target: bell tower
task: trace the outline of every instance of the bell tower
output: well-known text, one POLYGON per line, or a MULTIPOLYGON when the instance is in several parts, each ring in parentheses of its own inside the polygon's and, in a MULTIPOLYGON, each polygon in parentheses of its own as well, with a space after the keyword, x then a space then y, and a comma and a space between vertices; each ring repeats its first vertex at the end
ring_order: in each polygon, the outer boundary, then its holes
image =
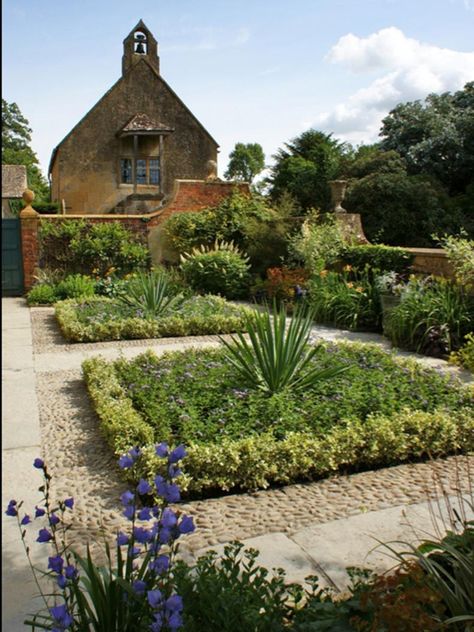
POLYGON ((134 28, 123 41, 124 50, 122 60, 122 75, 124 75, 131 66, 142 58, 146 58, 159 74, 158 43, 152 34, 141 19, 134 28))

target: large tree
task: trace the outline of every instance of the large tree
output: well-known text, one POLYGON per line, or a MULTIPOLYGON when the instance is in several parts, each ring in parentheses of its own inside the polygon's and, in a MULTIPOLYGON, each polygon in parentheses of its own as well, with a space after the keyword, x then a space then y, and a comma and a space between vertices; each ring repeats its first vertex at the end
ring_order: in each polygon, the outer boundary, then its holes
POLYGON ((254 179, 265 167, 265 157, 262 146, 257 143, 236 143, 234 150, 229 154, 229 163, 226 171, 224 175, 228 179, 236 180, 251 183, 254 179))
POLYGON ((285 193, 290 193, 304 210, 313 207, 325 211, 331 207, 331 196, 328 182, 344 173, 347 164, 353 153, 353 149, 349 144, 340 142, 333 138, 331 134, 326 134, 320 131, 310 129, 287 143, 274 157, 275 161, 268 179, 271 198, 278 199, 285 193))
POLYGON ((360 213, 365 233, 370 241, 381 241, 389 245, 406 246, 434 246, 437 242, 431 237, 435 233, 456 233, 462 228, 470 231, 465 210, 470 202, 467 194, 461 199, 449 198, 445 188, 432 176, 423 173, 411 175, 407 172, 405 160, 394 150, 385 151, 375 147, 370 151, 363 151, 349 167, 348 174, 350 178, 348 191, 344 203, 345 208, 351 212, 360 213))
POLYGON ((405 159, 409 174, 424 174, 434 177, 445 186, 451 196, 465 193, 468 186, 474 182, 474 82, 470 82, 461 90, 455 93, 431 94, 423 102, 417 101, 400 104, 393 109, 383 121, 380 135, 382 139, 381 145, 383 149, 396 151, 405 159))
POLYGON ((38 201, 44 201, 48 199, 49 195, 48 183, 40 171, 38 158, 30 146, 32 129, 29 126, 28 120, 24 117, 16 103, 9 103, 2 99, 2 164, 19 165, 24 165, 27 170, 27 175, 28 185, 35 193, 38 201))

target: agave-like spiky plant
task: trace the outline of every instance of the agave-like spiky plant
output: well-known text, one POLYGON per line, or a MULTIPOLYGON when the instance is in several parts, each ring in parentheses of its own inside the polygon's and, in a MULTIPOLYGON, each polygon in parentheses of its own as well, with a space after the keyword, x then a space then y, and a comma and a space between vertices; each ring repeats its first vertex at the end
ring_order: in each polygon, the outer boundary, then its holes
POLYGON ((227 359, 248 387, 260 389, 270 395, 288 388, 299 391, 309 388, 318 381, 333 378, 349 368, 348 366, 321 368, 311 362, 318 350, 309 344, 309 338, 313 321, 311 312, 305 308, 297 307, 289 324, 287 321, 285 307, 278 309, 274 302, 271 316, 268 312, 245 315, 247 340, 244 334, 239 332, 230 343, 220 338, 226 349, 227 359))
POLYGON ((172 292, 169 281, 165 274, 158 272, 151 272, 146 274, 141 272, 129 283, 126 293, 118 298, 119 301, 135 309, 142 311, 145 318, 152 319, 162 317, 181 304, 184 299, 183 295, 172 292))

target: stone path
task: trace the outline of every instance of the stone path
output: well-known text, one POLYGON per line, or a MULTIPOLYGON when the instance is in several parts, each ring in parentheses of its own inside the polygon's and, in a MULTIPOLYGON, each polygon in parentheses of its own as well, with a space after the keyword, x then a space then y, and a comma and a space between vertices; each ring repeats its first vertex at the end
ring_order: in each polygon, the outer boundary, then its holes
MULTIPOLYGON (((86 539, 101 541, 103 536, 111 538, 124 522, 120 513, 119 496, 126 488, 116 464, 98 429, 98 420, 91 406, 81 377, 80 364, 87 357, 100 354, 110 359, 121 354, 129 358, 150 347, 158 353, 180 348, 218 345, 216 336, 140 341, 126 341, 72 345, 64 343, 50 308, 26 309, 23 299, 4 299, 4 333, 8 334, 7 363, 4 367, 4 387, 9 405, 2 419, 2 429, 8 445, 2 456, 7 467, 3 505, 12 497, 32 497, 33 458, 41 451, 54 478, 54 493, 61 499, 73 495, 76 501, 71 539, 78 548, 86 539)), ((198 529, 183 541, 182 550, 186 557, 194 556, 211 546, 215 548, 237 538, 261 549, 262 563, 286 568, 290 580, 300 580, 312 573, 327 574, 343 586, 345 579, 344 566, 361 563, 374 542, 367 534, 390 538, 406 535, 407 528, 401 511, 410 506, 410 519, 419 527, 429 528, 429 507, 425 502, 437 490, 456 501, 456 489, 472 494, 469 472, 474 473, 474 457, 458 459, 452 458, 437 460, 434 466, 426 463, 400 466, 348 476, 336 476, 316 482, 186 503, 180 508, 194 516, 198 529), (348 533, 355 534, 352 546, 348 533)), ((364 335, 317 327, 312 335, 329 339, 367 340, 387 346, 385 339, 370 334, 364 335)), ((437 360, 421 358, 427 364, 456 373, 467 382, 474 377, 437 360)), ((380 557, 374 554, 369 563, 379 568, 388 566, 380 557)), ((17 586, 21 573, 6 579, 6 586, 17 586)), ((14 535, 8 530, 8 543, 13 542, 14 535)), ((6 595, 5 599, 13 598, 12 588, 6 595)), ((6 626, 4 630, 19 629, 6 626)))

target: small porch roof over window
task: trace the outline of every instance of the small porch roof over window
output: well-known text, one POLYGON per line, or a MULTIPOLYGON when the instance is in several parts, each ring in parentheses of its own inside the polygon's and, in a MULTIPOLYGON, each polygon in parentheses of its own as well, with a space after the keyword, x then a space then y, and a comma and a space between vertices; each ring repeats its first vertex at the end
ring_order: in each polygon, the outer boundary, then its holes
POLYGON ((174 128, 171 128, 161 123, 150 118, 147 114, 141 113, 137 113, 131 117, 127 123, 119 130, 117 134, 119 137, 123 137, 137 135, 165 135, 174 131, 174 128))

